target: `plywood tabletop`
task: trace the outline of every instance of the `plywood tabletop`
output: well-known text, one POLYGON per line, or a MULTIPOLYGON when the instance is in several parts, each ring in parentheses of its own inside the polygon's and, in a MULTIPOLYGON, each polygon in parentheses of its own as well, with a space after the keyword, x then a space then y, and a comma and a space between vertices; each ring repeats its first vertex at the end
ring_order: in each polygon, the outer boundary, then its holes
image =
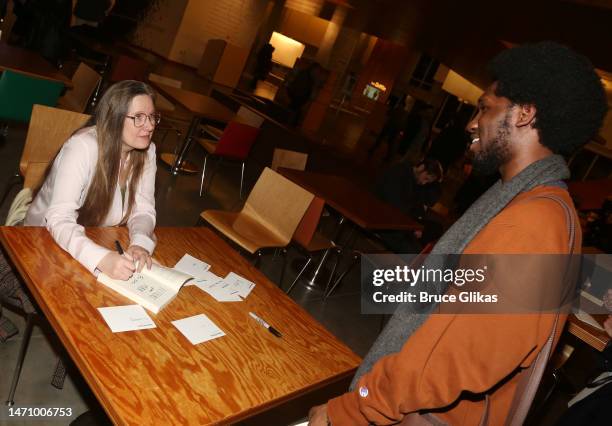
MULTIPOLYGON (((132 302, 100 284, 90 273, 57 246, 46 229, 29 227, 1 227, 0 239, 54 329, 113 422, 121 424, 227 424, 244 419, 303 394, 352 375, 361 359, 336 338, 226 243, 207 228, 157 228, 158 244, 154 257, 163 265, 173 266, 186 252, 212 265, 211 271, 220 276, 233 271, 256 283, 254 290, 244 302, 220 303, 194 286, 183 287, 177 298, 157 315, 150 314, 158 328, 113 334, 98 312, 97 307, 126 305, 132 302), (197 314, 205 314, 225 332, 226 336, 194 346, 169 322, 197 314), (282 333, 283 338, 277 338, 249 317, 248 311, 255 312, 282 333)), ((112 248, 116 239, 128 246, 126 228, 93 228, 87 230, 88 235, 102 246, 112 248)))

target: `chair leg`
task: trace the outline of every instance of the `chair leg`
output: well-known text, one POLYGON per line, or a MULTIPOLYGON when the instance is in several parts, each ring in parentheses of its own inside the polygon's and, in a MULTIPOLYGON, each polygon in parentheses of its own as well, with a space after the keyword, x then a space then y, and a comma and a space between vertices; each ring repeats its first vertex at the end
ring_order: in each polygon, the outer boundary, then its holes
POLYGON ((330 291, 328 294, 328 290, 330 286, 335 275, 336 270, 339 263, 341 254, 341 250, 340 249, 336 249, 336 258, 333 265, 330 275, 323 293, 323 297, 324 301, 331 293, 330 291))
POLYGON ((241 173, 240 189, 239 196, 240 200, 244 199, 243 198, 243 187, 244 177, 245 165, 245 161, 242 162, 241 173))
POLYGON ((289 288, 286 290, 286 294, 289 294, 304 272, 312 260, 312 256, 309 256, 306 263, 304 265, 293 281, 289 288))
POLYGON ((329 248, 324 251, 318 264, 311 278, 312 283, 316 282, 317 278, 319 274, 323 268, 331 250, 331 248, 329 248))
POLYGON ((359 259, 359 254, 354 252, 353 256, 353 260, 351 262, 335 281, 332 287, 329 291, 324 297, 325 298, 329 297, 331 294, 341 282, 344 278, 352 269, 357 263, 359 259))
POLYGON ((258 270, 261 262, 262 252, 261 250, 257 250, 255 254, 256 257, 255 258, 253 264, 258 270))
POLYGON ((175 147, 173 153, 176 156, 178 156, 179 146, 180 148, 180 143, 182 139, 182 133, 179 129, 175 130, 176 134, 176 140, 175 147))
POLYGON ((26 328, 25 328, 23 337, 18 356, 17 363, 15 368, 11 385, 8 398, 5 404, 10 407, 14 405, 14 397, 19 379, 25 357, 31 336, 32 331, 34 323, 34 319, 36 314, 32 313, 28 313, 27 316, 26 328))
POLYGON ((204 160, 202 173, 200 189, 199 195, 200 197, 202 196, 205 178, 206 168, 208 156, 208 154, 206 154, 204 160))
POLYGON ((218 160, 214 166, 210 175, 209 181, 205 191, 206 192, 209 190, 216 173, 217 173, 219 167, 222 162, 223 158, 224 157, 218 157, 218 160))
POLYGON ((282 257, 283 259, 281 271, 279 283, 279 288, 282 288, 283 280, 284 280, 284 276, 287 260, 287 250, 286 248, 282 248, 281 251, 282 257))

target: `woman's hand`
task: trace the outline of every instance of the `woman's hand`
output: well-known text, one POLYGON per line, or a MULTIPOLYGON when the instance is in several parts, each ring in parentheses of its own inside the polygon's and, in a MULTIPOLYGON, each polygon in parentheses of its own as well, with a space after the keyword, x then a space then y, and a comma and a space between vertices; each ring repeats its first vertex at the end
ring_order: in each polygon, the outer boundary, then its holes
POLYGON ((125 280, 129 279, 133 275, 135 268, 134 261, 131 255, 127 253, 121 255, 114 251, 109 253, 97 264, 97 269, 109 276, 111 279, 125 280))
POLYGON ((141 272, 145 264, 147 265, 147 269, 151 269, 152 261, 151 257, 147 251, 143 247, 136 245, 131 245, 125 252, 130 255, 133 259, 138 268, 138 272, 141 272))

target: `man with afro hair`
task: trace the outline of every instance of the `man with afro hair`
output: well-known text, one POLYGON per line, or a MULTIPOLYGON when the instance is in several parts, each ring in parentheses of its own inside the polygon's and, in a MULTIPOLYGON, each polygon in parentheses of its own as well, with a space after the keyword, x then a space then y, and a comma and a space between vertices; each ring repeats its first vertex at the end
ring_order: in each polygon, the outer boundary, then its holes
MULTIPOLYGON (((490 64, 492 82, 478 101, 478 113, 465 127, 472 140, 470 147, 475 170, 483 173, 499 171, 501 179, 476 201, 438 241, 431 254, 526 254, 530 260, 537 254, 560 254, 577 253, 581 245, 581 237, 573 204, 563 181, 569 178, 569 171, 563 157, 584 145, 600 128, 607 106, 602 84, 589 60, 566 47, 552 42, 539 42, 502 51, 490 64)), ((357 426, 396 424, 502 425, 522 423, 533 397, 524 387, 526 383, 537 386, 538 376, 534 369, 555 346, 567 317, 564 312, 496 313, 433 313, 429 315, 415 315, 409 303, 400 304, 358 369, 349 392, 311 409, 309 425, 357 426)), ((542 268, 529 260, 508 275, 505 289, 521 295, 523 291, 542 290, 541 295, 555 292, 532 278, 532 268, 542 268)), ((447 312, 442 304, 435 308, 447 312)), ((499 275, 489 279, 497 283, 499 275)))

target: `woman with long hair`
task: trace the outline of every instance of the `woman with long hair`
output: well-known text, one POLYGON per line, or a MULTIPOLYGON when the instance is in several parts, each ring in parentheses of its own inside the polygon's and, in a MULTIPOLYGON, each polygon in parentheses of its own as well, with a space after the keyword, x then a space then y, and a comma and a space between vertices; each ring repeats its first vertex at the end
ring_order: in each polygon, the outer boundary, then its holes
MULTIPOLYGON (((156 167, 155 145, 150 142, 159 117, 154 108, 154 91, 145 83, 127 80, 115 84, 106 91, 89 122, 68 139, 55 158, 44 182, 34 199, 23 223, 28 226, 45 226, 59 245, 93 273, 103 272, 112 278, 126 280, 138 269, 151 266, 151 257, 156 241, 154 230, 156 219, 154 194, 156 167), (85 226, 112 226, 127 225, 131 242, 124 255, 96 244, 85 235, 85 226)), ((0 258, 0 299, 18 300, 26 311, 33 309, 26 294, 4 259, 0 258)), ((0 340, 3 336, 1 328, 11 327, 0 315, 0 340)), ((9 334, 5 329, 4 338, 9 334)))

